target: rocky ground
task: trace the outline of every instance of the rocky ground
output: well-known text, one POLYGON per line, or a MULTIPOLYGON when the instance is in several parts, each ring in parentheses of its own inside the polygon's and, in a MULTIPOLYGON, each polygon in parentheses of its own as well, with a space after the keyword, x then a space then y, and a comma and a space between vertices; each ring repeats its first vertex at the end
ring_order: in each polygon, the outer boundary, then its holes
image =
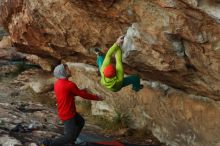
MULTIPOLYGON (((55 137, 60 136, 63 132, 63 126, 57 117, 56 112, 55 100, 53 92, 49 92, 43 91, 45 93, 40 93, 36 94, 30 87, 34 85, 36 86, 39 84, 31 84, 32 78, 36 77, 42 71, 38 69, 30 69, 18 75, 17 66, 13 65, 2 65, 0 68, 1 77, 0 78, 0 145, 7 146, 35 146, 37 142, 47 137, 55 137), (19 129, 14 129, 18 123, 23 127, 19 129)), ((108 130, 101 126, 97 126, 97 122, 93 117, 92 119, 88 112, 83 114, 87 121, 86 125, 83 132, 101 134, 99 135, 104 135, 107 137, 111 137, 119 141, 134 143, 140 145, 156 145, 161 146, 160 142, 149 133, 148 132, 148 136, 141 137, 137 135, 131 134, 136 132, 129 129, 117 129, 116 131, 108 130)), ((37 91, 41 92, 42 88, 33 88, 37 91)))

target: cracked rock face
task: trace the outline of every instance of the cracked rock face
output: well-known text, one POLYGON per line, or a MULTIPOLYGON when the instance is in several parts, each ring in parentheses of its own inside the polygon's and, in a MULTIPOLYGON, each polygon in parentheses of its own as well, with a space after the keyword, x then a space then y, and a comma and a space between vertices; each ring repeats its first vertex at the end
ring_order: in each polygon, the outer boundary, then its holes
POLYGON ((3 0, 0 7, 1 15, 0 21, 9 32, 13 43, 19 51, 30 54, 27 58, 33 62, 41 65, 44 70, 51 71, 55 65, 61 61, 64 62, 68 61, 90 63, 95 64, 95 56, 89 53, 89 48, 97 46, 102 47, 109 47, 116 39, 120 34, 126 34, 125 41, 123 46, 124 54, 124 61, 130 68, 126 67, 126 70, 131 70, 141 75, 142 79, 156 80, 187 92, 204 96, 217 100, 219 100, 220 91, 219 72, 219 53, 220 44, 219 5, 219 0, 213 1, 206 0, 196 1, 183 0, 179 1, 173 0, 158 0, 154 1, 148 0, 133 1, 129 0, 122 1, 112 0, 107 2, 103 0, 99 1, 89 0, 91 1, 51 0, 23 0, 11 1, 3 0))
POLYGON ((175 3, 172 5, 166 1, 161 0, 154 3, 149 1, 144 3, 137 4, 137 9, 136 14, 141 18, 140 22, 133 23, 128 29, 123 48, 124 50, 124 58, 125 62, 142 74, 143 78, 154 80, 158 80, 165 83, 188 92, 205 96, 218 100, 219 88, 219 64, 217 60, 219 44, 220 40, 220 26, 218 22, 207 14, 198 10, 194 9, 186 3, 174 1, 171 2, 175 3))

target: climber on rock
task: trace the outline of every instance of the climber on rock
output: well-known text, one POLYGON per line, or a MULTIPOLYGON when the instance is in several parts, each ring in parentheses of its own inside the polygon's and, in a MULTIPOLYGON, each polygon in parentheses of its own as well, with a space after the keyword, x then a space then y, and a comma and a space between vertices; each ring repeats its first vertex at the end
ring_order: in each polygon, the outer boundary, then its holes
POLYGON ((97 60, 96 62, 98 66, 101 76, 101 84, 111 91, 116 92, 120 90, 122 88, 131 84, 132 84, 132 89, 137 92, 138 91, 143 88, 143 85, 140 84, 140 77, 136 75, 132 75, 127 77, 124 77, 124 71, 122 61, 122 51, 120 46, 122 45, 124 38, 124 36, 122 36, 117 39, 117 40, 113 45, 107 52, 105 56, 104 56, 99 48, 95 48, 94 51, 97 55, 97 60), (115 53, 116 65, 113 65, 111 62, 111 58, 114 53, 115 53))
POLYGON ((60 119, 64 122, 64 136, 61 137, 53 140, 51 139, 44 140, 44 141, 40 143, 40 146, 62 146, 69 143, 74 144, 75 141, 79 135, 83 127, 85 122, 83 117, 78 113, 77 112, 75 105, 75 101, 74 96, 79 96, 86 99, 99 101, 103 100, 103 98, 99 96, 92 94, 85 90, 80 90, 75 83, 68 80, 68 79, 71 75, 70 71, 67 65, 65 64, 59 64, 54 70, 54 75, 57 79, 54 85, 54 89, 56 97, 57 104, 58 110, 58 115, 60 119))

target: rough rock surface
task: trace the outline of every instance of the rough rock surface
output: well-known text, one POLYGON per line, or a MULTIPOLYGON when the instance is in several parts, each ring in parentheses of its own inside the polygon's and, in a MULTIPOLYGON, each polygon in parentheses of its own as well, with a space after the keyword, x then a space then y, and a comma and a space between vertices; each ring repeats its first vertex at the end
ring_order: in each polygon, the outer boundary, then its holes
POLYGON ((0 123, 0 144, 3 146, 29 146, 34 145, 44 138, 49 137, 59 136, 62 132, 62 125, 59 125, 59 120, 58 122, 57 116, 54 112, 54 110, 52 110, 39 103, 14 101, 16 102, 4 103, 6 102, 1 102, 0 105, 0 116, 1 114, 0 123), (30 131, 29 132, 25 132, 19 131, 20 132, 11 131, 12 129, 16 127, 17 124, 21 124, 25 129, 30 129, 30 131), (60 128, 60 131, 57 130, 60 128))
POLYGON ((8 34, 0 24, 0 41, 4 36, 8 36, 8 34))
POLYGON ((159 88, 164 88, 164 84, 172 87, 173 92, 162 92, 151 90, 147 88, 136 94, 126 88, 122 91, 118 93, 112 93, 100 87, 97 83, 97 74, 89 78, 80 74, 77 76, 83 76, 79 82, 82 85, 89 86, 101 94, 111 99, 118 99, 122 94, 129 93, 128 95, 123 95, 122 101, 113 100, 108 107, 116 105, 121 106, 127 103, 125 107, 133 109, 132 115, 142 118, 137 125, 148 125, 149 127, 160 140, 172 145, 211 145, 215 146, 219 145, 219 125, 220 75, 219 65, 220 60, 219 56, 220 46, 220 7, 219 0, 125 0, 121 1, 117 0, 87 0, 18 0, 14 1, 10 0, 2 0, 0 6, 0 22, 8 31, 14 45, 20 51, 31 55, 30 60, 41 65, 43 69, 49 71, 53 69, 54 65, 60 62, 79 62, 93 64, 95 63, 95 55, 90 54, 89 48, 98 46, 103 48, 108 47, 114 42, 119 35, 126 34, 125 40, 123 45, 124 57, 124 62, 127 73, 137 73, 141 75, 142 79, 147 80, 158 81, 163 84, 156 82, 148 83, 159 88))
POLYGON ((21 85, 20 86, 19 89, 26 89, 30 88, 36 93, 43 93, 48 92, 53 90, 53 87, 55 79, 51 74, 42 70, 38 69, 29 69, 29 70, 22 72, 12 83, 21 85))
POLYGON ((0 66, 0 75, 3 76, 12 72, 16 72, 18 69, 16 65, 2 65, 4 66, 0 66))
POLYGON ((8 36, 4 36, 0 42, 0 59, 3 60, 23 60, 25 59, 25 55, 21 53, 16 51, 15 47, 12 47, 12 45, 11 38, 8 36))

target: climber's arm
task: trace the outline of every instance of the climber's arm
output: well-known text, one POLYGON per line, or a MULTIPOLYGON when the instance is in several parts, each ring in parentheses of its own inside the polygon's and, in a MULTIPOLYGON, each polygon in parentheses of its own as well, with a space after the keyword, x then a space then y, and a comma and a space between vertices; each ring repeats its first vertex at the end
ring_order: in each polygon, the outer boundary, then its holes
POLYGON ((122 51, 120 47, 119 46, 116 52, 116 73, 118 80, 118 81, 122 81, 124 77, 124 73, 122 61, 122 51))
MULTIPOLYGON (((119 46, 120 46, 123 41, 124 37, 125 36, 120 36, 110 49, 108 51, 103 62, 103 64, 101 68, 101 73, 103 76, 103 71, 106 66, 110 64, 111 60, 111 57, 116 50, 121 50, 119 46)), ((120 55, 118 55, 119 61, 120 59, 120 55)), ((119 53, 121 53, 120 51, 119 53)))
POLYGON ((113 45, 108 51, 103 62, 101 69, 101 73, 102 73, 105 67, 110 64, 111 60, 111 57, 116 50, 118 49, 118 45, 117 44, 113 44, 113 45))

